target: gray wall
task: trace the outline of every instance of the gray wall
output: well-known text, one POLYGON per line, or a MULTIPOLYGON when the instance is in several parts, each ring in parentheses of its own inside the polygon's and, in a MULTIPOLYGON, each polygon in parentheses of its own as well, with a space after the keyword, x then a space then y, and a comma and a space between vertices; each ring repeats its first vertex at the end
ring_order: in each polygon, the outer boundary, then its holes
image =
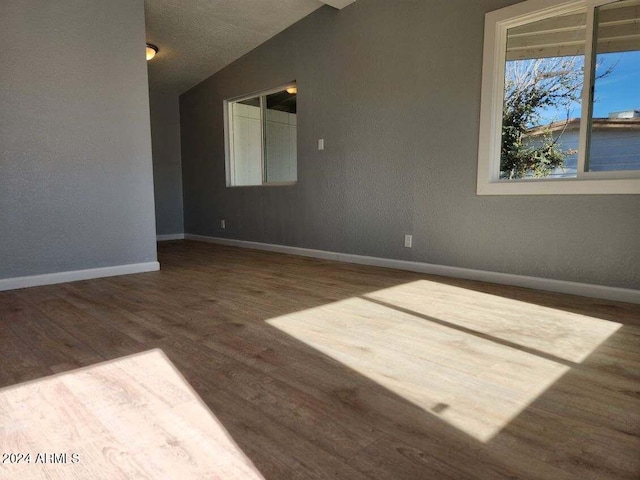
POLYGON ((334 251, 640 289, 640 200, 638 196, 475 196, 476 185, 484 12, 517 2, 506 0, 418 0, 412 1, 360 0, 340 12, 324 7, 181 96, 182 153, 186 232, 334 251), (225 188, 222 100, 291 81, 298 81, 298 125, 299 183, 291 187, 267 187, 225 188), (403 234, 414 234, 414 249, 403 248, 403 234), (227 218, 227 231, 217 229, 216 219, 227 218), (325 151, 317 151, 317 138, 325 138, 325 151))
POLYGON ((147 74, 144 55, 145 34, 143 0, 0 0, 0 278, 155 261, 156 254, 147 74))
POLYGON ((180 124, 178 94, 150 92, 150 108, 154 182, 156 225, 157 235, 184 233, 182 187, 182 175, 180 151, 180 124))

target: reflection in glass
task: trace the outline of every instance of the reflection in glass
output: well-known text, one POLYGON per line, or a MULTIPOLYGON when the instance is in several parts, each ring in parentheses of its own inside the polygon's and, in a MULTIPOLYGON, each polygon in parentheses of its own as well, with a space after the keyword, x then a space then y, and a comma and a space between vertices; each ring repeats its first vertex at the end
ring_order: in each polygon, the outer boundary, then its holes
POLYGON ((249 99, 230 103, 230 123, 231 127, 230 144, 231 163, 234 176, 234 186, 262 185, 262 142, 260 97, 255 97, 249 99))
POLYGON ((231 175, 230 186, 256 186, 266 184, 292 183, 297 181, 297 86, 294 84, 273 93, 263 94, 246 99, 230 101, 228 105, 229 125, 229 150, 231 175))
POLYGON ((591 171, 609 171, 640 170, 640 0, 624 0, 596 8, 595 53, 596 72, 594 82, 594 92, 590 125, 590 144, 587 169, 591 171))
POLYGON ((266 96, 266 130, 265 153, 265 171, 267 183, 293 182, 297 180, 297 93, 289 93, 286 89, 266 96))
POLYGON ((507 33, 507 41, 501 151, 500 179, 525 179, 547 177, 575 177, 577 173, 577 160, 584 64, 586 25, 585 9, 555 16, 509 29, 507 33))

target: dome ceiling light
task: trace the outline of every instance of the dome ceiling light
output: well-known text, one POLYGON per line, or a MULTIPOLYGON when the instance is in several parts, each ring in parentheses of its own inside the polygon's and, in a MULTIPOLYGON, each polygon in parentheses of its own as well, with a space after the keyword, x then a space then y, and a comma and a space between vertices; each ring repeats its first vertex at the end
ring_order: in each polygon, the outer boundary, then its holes
POLYGON ((155 57, 158 51, 158 47, 152 44, 147 43, 146 46, 146 57, 147 61, 149 61, 155 57))

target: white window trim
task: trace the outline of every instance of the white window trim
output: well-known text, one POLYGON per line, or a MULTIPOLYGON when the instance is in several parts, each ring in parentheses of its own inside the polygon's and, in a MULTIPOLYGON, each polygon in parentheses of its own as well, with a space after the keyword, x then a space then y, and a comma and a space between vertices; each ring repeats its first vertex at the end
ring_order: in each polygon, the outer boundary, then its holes
POLYGON ((589 118, 591 106, 590 90, 593 80, 590 73, 593 55, 593 18, 595 7, 613 2, 613 0, 528 0, 509 7, 487 13, 485 17, 485 31, 482 84, 477 187, 477 195, 537 195, 560 194, 640 194, 640 171, 594 172, 584 172, 587 140, 587 127, 581 124, 579 149, 578 178, 547 179, 499 180, 501 136, 503 105, 507 29, 548 17, 587 8, 587 38, 585 52, 585 75, 582 99, 582 118, 589 118))
POLYGON ((263 147, 261 150, 261 158, 262 184, 258 185, 235 185, 234 172, 231 163, 231 156, 233 140, 230 117, 230 105, 235 102, 246 100, 260 96, 261 111, 263 116, 265 107, 263 103, 262 97, 293 87, 297 87, 297 82, 295 81, 283 85, 265 90, 258 91, 244 95, 223 100, 223 110, 225 153, 225 162, 226 188, 246 188, 287 186, 296 185, 298 181, 284 182, 266 182, 265 166, 264 159, 264 143, 265 139, 264 122, 261 122, 261 135, 263 147))

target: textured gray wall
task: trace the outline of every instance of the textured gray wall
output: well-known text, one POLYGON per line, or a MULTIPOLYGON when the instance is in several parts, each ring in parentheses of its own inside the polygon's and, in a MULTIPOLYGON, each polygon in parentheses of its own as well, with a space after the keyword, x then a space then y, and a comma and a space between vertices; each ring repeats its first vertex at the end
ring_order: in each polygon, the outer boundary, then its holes
POLYGON ((143 0, 0 0, 0 278, 155 261, 156 255, 147 75, 143 46, 145 42, 143 0))
POLYGON ((340 12, 324 7, 181 96, 182 152, 186 232, 365 255, 640 289, 640 198, 636 196, 475 196, 476 184, 484 13, 516 2, 507 0, 418 0, 412 1, 360 0, 340 12), (225 188, 222 100, 228 98, 295 80, 298 84, 298 123, 299 183, 290 187, 225 188), (403 234, 414 234, 414 249, 403 248, 403 234), (215 220, 227 218, 227 231, 220 232, 215 220), (317 151, 317 138, 325 138, 326 151, 317 151))
POLYGON ((184 233, 182 187, 182 175, 180 151, 180 124, 178 95, 172 94, 150 92, 150 107, 154 181, 156 224, 157 235, 184 233))

